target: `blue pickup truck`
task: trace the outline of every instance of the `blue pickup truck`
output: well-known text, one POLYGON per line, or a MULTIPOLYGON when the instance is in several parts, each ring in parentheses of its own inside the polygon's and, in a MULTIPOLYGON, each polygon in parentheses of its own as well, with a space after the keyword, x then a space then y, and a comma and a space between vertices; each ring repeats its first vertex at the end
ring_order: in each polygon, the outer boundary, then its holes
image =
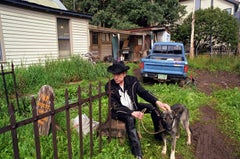
POLYGON ((180 86, 183 86, 187 78, 188 66, 187 57, 186 59, 184 46, 182 43, 174 42, 157 42, 155 43, 154 43, 152 48, 148 56, 144 58, 141 59, 140 67, 141 71, 141 75, 143 82, 144 82, 151 78, 152 79, 157 80, 160 82, 164 82, 171 81, 178 82, 180 86))

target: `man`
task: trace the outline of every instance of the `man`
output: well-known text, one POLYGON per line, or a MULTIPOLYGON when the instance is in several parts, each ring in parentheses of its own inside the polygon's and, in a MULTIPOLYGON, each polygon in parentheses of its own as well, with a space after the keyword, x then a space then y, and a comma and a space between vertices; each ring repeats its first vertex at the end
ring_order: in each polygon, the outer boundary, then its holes
MULTIPOLYGON (((125 66, 121 60, 120 62, 115 62, 107 68, 107 71, 113 74, 113 79, 106 84, 105 88, 108 93, 110 92, 110 100, 112 108, 111 111, 111 117, 114 119, 120 120, 124 122, 126 126, 126 129, 131 149, 132 153, 136 156, 137 159, 142 159, 142 153, 140 141, 135 127, 135 120, 143 118, 144 113, 140 112, 146 107, 146 113, 150 113, 153 121, 155 132, 159 132, 159 124, 157 114, 155 110, 158 107, 163 110, 170 110, 170 106, 166 104, 161 102, 155 97, 141 86, 139 82, 136 77, 131 76, 127 75, 127 71, 129 68, 129 66, 125 66), (138 103, 137 96, 139 96, 151 104, 138 103), (109 92, 109 87, 111 89, 109 92)), ((160 134, 156 134, 154 138, 161 139, 160 134)))

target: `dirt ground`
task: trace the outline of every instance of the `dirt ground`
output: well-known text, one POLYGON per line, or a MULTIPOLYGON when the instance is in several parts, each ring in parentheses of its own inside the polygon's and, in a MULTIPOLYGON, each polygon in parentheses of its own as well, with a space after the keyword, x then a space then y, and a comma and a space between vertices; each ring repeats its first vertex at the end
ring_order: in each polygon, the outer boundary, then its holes
MULTIPOLYGON (((196 159, 240 159, 240 154, 236 156, 236 152, 240 153, 239 152, 240 143, 234 143, 218 129, 216 125, 217 121, 217 114, 215 110, 214 111, 214 106, 202 106, 200 109, 201 114, 201 118, 200 122, 197 122, 191 125, 192 134, 192 144, 194 153, 196 159)), ((224 89, 237 87, 240 88, 240 74, 236 74, 227 72, 212 72, 205 70, 196 70, 194 73, 193 78, 195 81, 197 88, 208 95, 211 95, 212 92, 220 89, 224 89)), ((176 156, 177 159, 181 159, 183 156, 176 156)), ((137 77, 139 76, 138 71, 135 71, 137 77)))
MULTIPOLYGON (((239 151, 239 143, 237 144, 233 142, 227 137, 223 134, 218 129, 216 125, 217 121, 216 119, 217 115, 216 111, 210 106, 204 106, 200 108, 202 116, 200 121, 191 126, 193 134, 193 143, 196 159, 240 159, 240 156, 236 157, 236 152, 239 151)), ((207 71, 197 70, 195 75, 193 77, 196 81, 197 88, 201 91, 209 95, 214 91, 221 89, 233 88, 236 87, 240 88, 240 74, 237 74, 225 72, 211 72, 207 71)))

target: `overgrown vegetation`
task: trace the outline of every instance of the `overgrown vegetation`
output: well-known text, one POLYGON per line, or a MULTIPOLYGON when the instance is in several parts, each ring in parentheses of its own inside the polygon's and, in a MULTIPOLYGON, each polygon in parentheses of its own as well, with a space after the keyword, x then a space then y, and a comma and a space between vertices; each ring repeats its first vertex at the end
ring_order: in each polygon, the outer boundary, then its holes
MULTIPOLYGON (((23 67, 15 68, 16 77, 20 94, 25 93, 31 93, 38 90, 42 85, 48 84, 55 88, 61 86, 66 83, 84 80, 95 81, 107 76, 106 64, 102 63, 98 63, 97 65, 90 63, 82 58, 76 57, 72 57, 68 60, 64 59, 56 61, 47 61, 45 66, 37 64, 24 68, 23 67)), ((12 94, 14 90, 12 76, 6 76, 7 88, 10 94, 12 94)), ((3 94, 2 90, 0 90, 0 93, 3 94)), ((1 86, 3 81, 0 81, 1 86)))
POLYGON ((240 73, 240 57, 238 56, 229 56, 225 55, 221 56, 217 56, 201 55, 203 56, 198 56, 193 59, 188 59, 189 65, 190 68, 199 69, 203 69, 213 71, 224 71, 235 72, 240 73))
MULTIPOLYGON (((195 51, 198 50, 210 50, 211 45, 214 46, 218 47, 218 49, 224 52, 223 48, 229 48, 233 49, 237 48, 238 40, 239 25, 237 19, 233 16, 229 14, 225 11, 220 9, 221 8, 208 8, 206 9, 200 9, 195 12, 194 38, 194 45, 195 51)), ((172 33, 173 33, 172 38, 176 41, 180 41, 184 43, 186 46, 186 44, 190 44, 191 26, 192 18, 192 14, 191 14, 186 18, 185 18, 182 24, 177 26, 172 33)))
MULTIPOLYGON (((27 68, 16 68, 16 72, 18 87, 21 92, 21 96, 20 100, 22 106, 22 102, 25 98, 25 106, 20 107, 27 110, 23 113, 16 113, 17 121, 25 119, 32 116, 31 113, 30 97, 32 93, 35 96, 42 85, 47 84, 52 86, 56 95, 55 102, 55 108, 60 107, 64 105, 64 100, 65 90, 68 89, 70 98, 68 102, 72 103, 77 101, 77 87, 80 85, 83 90, 82 95, 85 99, 88 95, 88 89, 90 82, 93 87, 93 94, 97 93, 97 85, 99 81, 105 84, 111 75, 106 72, 107 63, 97 63, 95 66, 81 59, 75 57, 68 60, 62 60, 55 62, 51 61, 47 62, 46 66, 35 65, 27 68)), ((144 86, 162 101, 170 104, 181 103, 187 105, 190 111, 191 120, 190 121, 191 125, 199 119, 199 107, 206 105, 209 103, 214 103, 221 116, 221 129, 231 133, 230 135, 238 142, 240 142, 240 127, 239 123, 240 109, 240 93, 239 88, 224 90, 216 92, 210 97, 200 92, 193 86, 189 86, 182 88, 174 84, 154 84, 144 86), (230 121, 231 125, 228 124, 230 121)), ((194 69, 209 69, 213 71, 221 70, 239 72, 239 57, 212 57, 202 56, 189 61, 190 68, 190 72, 194 74, 194 69)), ((94 138, 94 153, 93 158, 99 159, 104 158, 110 158, 114 159, 125 158, 134 158, 131 154, 127 140, 121 145, 118 140, 114 139, 109 143, 106 138, 103 138, 103 148, 101 153, 98 153, 98 138, 95 133, 94 138)), ((19 146, 21 158, 31 159, 35 157, 35 149, 32 123, 27 125, 17 129, 18 133, 19 146)), ((155 159, 161 156, 162 143, 155 140, 153 136, 144 131, 142 126, 140 131, 143 137, 141 140, 144 156, 150 159, 155 159)), ((68 158, 67 154, 66 121, 65 112, 56 114, 56 122, 60 128, 57 133, 59 158, 68 158)), ((13 158, 12 144, 11 137, 11 131, 0 135, 1 144, 0 145, 0 158, 13 158)), ((186 135, 184 131, 177 143, 177 153, 184 158, 193 159, 194 157, 191 147, 186 146, 186 135)), ((42 158, 53 158, 52 137, 51 132, 48 136, 40 138, 41 146, 42 158)), ((0 99, 0 128, 9 125, 9 117, 4 94, 0 99)), ((79 140, 78 133, 72 128, 72 140, 73 158, 79 158, 79 140)), ((90 154, 89 147, 89 136, 84 136, 84 158, 89 158, 90 154)), ((143 121, 144 125, 149 131, 153 131, 153 127, 151 123, 151 118, 149 114, 145 114, 143 121)), ((106 118, 107 112, 107 96, 102 99, 102 109, 104 119, 106 118)), ((94 100, 93 109, 93 120, 98 121, 98 103, 94 100)), ((138 67, 138 63, 127 63, 131 68, 128 74, 133 74, 134 68, 138 67)), ((77 109, 71 109, 71 119, 75 118, 78 113, 77 109)), ((8 77, 8 89, 13 93, 11 77, 8 77)), ((89 114, 88 104, 84 105, 83 113, 89 114)), ((13 97, 10 101, 14 101, 13 97)), ((167 156, 163 158, 169 158, 167 156)))

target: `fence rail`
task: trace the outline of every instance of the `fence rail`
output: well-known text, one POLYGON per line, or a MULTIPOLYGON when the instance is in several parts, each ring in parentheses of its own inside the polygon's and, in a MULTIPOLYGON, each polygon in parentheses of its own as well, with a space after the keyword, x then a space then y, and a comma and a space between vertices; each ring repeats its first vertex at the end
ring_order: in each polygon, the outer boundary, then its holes
MULTIPOLYGON (((50 97, 50 110, 42 114, 38 114, 37 105, 37 100, 33 97, 31 98, 32 116, 26 119, 18 121, 16 120, 16 116, 13 104, 8 101, 8 112, 10 120, 9 124, 3 127, 0 127, 0 135, 5 134, 3 133, 11 132, 11 136, 10 140, 12 141, 12 145, 13 153, 15 159, 23 158, 25 156, 20 156, 19 147, 19 133, 18 129, 23 126, 32 124, 34 140, 35 148, 35 155, 37 159, 41 159, 42 158, 41 154, 43 147, 41 147, 41 136, 39 133, 39 121, 47 117, 51 117, 51 125, 50 134, 52 134, 52 138, 53 158, 58 159, 59 157, 58 146, 57 131, 56 116, 58 113, 65 112, 66 120, 66 129, 68 158, 70 159, 73 158, 72 139, 72 132, 70 114, 70 110, 74 109, 78 111, 79 119, 79 137, 78 135, 79 143, 79 158, 83 159, 85 154, 84 153, 84 146, 83 139, 84 139, 82 118, 83 108, 83 104, 87 103, 89 111, 89 120, 90 118, 89 126, 90 130, 89 134, 90 144, 89 143, 90 149, 90 159, 93 155, 93 152, 95 149, 93 142, 93 110, 92 112, 93 106, 93 102, 97 100, 98 106, 98 119, 99 123, 98 134, 98 152, 100 153, 102 149, 102 136, 101 132, 102 118, 102 98, 107 96, 106 92, 101 92, 102 85, 99 81, 97 88, 97 95, 92 95, 92 86, 90 83, 88 90, 88 98, 82 98, 82 91, 80 85, 77 89, 77 101, 73 103, 69 103, 69 93, 67 89, 65 91, 65 104, 57 108, 54 108, 54 97, 52 94, 50 97)), ((2 67, 2 71, 1 75, 4 77, 6 74, 2 67)), ((15 77, 13 64, 11 73, 15 77)), ((7 83, 3 82, 5 88, 7 83)), ((7 95, 7 88, 5 90, 7 95)), ((110 108, 108 104, 108 111, 110 108)), ((111 142, 111 135, 109 138, 111 142)), ((6 99, 8 97, 6 94, 6 99)), ((15 97, 18 98, 18 96, 15 97)))

